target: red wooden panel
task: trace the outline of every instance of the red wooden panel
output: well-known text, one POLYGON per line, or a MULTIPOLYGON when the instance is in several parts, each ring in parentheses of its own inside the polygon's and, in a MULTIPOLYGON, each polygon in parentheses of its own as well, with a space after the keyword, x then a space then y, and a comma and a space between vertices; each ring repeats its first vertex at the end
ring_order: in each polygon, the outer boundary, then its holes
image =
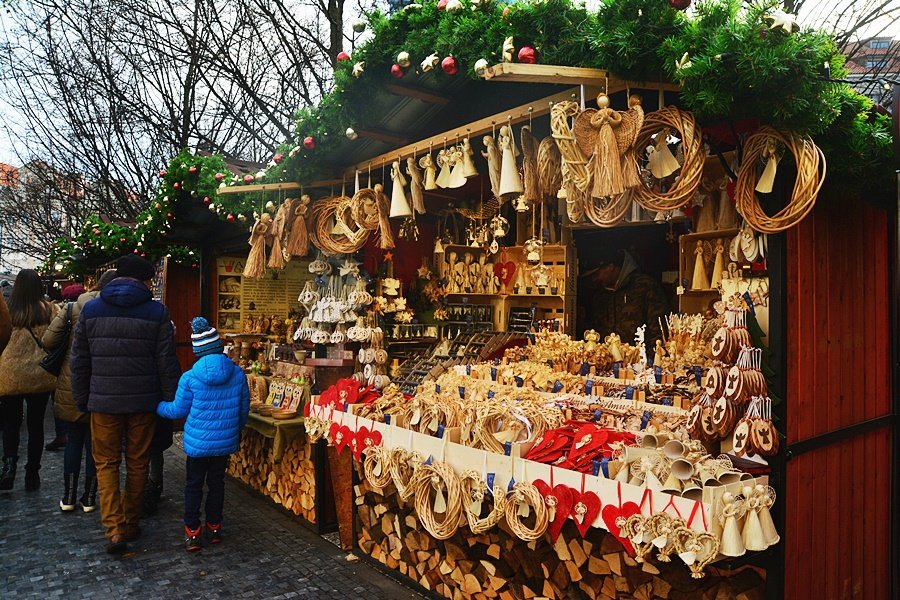
POLYGON ((200 270, 176 264, 170 263, 167 272, 166 304, 176 328, 175 338, 177 346, 176 352, 183 371, 189 369, 196 360, 190 344, 191 340, 190 323, 192 318, 200 315, 200 270))
POLYGON ((870 463, 878 456, 889 457, 891 450, 890 429, 884 428, 795 458, 790 462, 785 497, 778 499, 785 504, 786 524, 783 533, 787 546, 785 572, 785 598, 872 599, 889 597, 888 557, 890 553, 888 500, 890 492, 890 476, 888 470, 869 468, 857 471, 852 468, 858 451, 870 457, 870 463), (811 476, 820 462, 829 464, 831 472, 827 478, 819 480, 811 476))
MULTIPOLYGON (((863 203, 823 196, 812 215, 787 234, 787 438, 792 443, 890 413, 888 219, 886 213, 863 203)), ((804 454, 789 462, 786 477, 785 519, 785 598, 887 598, 889 591, 889 557, 891 458, 890 430, 885 428, 804 454)))

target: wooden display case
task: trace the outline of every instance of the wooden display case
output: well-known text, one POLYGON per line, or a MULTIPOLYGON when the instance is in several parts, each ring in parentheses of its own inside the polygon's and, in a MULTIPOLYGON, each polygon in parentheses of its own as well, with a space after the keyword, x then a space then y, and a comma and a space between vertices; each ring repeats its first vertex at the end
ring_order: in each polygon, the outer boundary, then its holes
POLYGON ((536 287, 529 277, 531 270, 526 265, 524 248, 520 246, 506 247, 493 256, 484 248, 461 245, 447 245, 444 253, 435 256, 435 264, 440 265, 441 273, 446 273, 449 268, 447 260, 450 253, 455 252, 460 259, 467 253, 472 254, 476 263, 480 255, 488 253, 487 262, 499 262, 505 253, 505 260, 516 264, 516 273, 506 288, 506 293, 491 294, 462 292, 449 294, 447 299, 450 304, 468 303, 480 305, 492 305, 493 330, 498 331, 508 331, 510 309, 536 307, 535 319, 557 319, 561 324, 562 331, 572 335, 575 323, 575 305, 577 278, 577 266, 574 245, 547 245, 543 247, 542 263, 551 269, 551 284, 544 287, 536 287), (519 274, 520 269, 524 270, 520 279, 519 274))
POLYGON ((705 311, 711 302, 717 300, 721 295, 721 291, 715 288, 701 289, 691 289, 696 259, 695 250, 698 241, 702 242, 704 249, 704 259, 707 276, 711 279, 715 258, 715 246, 717 240, 722 240, 725 247, 724 264, 728 265, 728 244, 738 233, 738 229, 727 229, 688 234, 682 235, 679 239, 679 285, 683 287, 683 293, 679 294, 680 302, 680 310, 685 313, 701 313, 705 311))

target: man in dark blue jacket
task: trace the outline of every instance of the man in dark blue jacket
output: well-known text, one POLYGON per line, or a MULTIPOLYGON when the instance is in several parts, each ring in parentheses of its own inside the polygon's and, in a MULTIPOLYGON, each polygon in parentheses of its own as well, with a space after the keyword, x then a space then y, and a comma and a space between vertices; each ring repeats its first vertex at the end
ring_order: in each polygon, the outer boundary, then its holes
POLYGON ((129 254, 117 262, 117 277, 105 287, 98 298, 87 303, 82 310, 76 325, 70 361, 72 392, 79 409, 90 413, 102 522, 106 530, 108 553, 121 555, 140 533, 139 518, 143 490, 148 473, 149 451, 154 432, 156 407, 160 401, 174 399, 181 370, 176 358, 173 326, 167 308, 153 299, 149 286, 154 274, 153 264, 139 257, 129 254), (120 493, 119 478, 123 435, 125 439, 126 478, 124 494, 120 493))

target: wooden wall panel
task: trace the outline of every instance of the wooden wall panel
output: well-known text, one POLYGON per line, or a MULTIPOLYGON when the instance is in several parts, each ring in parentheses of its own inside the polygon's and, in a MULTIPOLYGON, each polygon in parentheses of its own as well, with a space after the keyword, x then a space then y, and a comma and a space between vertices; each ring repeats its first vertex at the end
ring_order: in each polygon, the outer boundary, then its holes
POLYGON ((190 369, 196 359, 192 351, 191 340, 190 322, 192 318, 200 315, 200 270, 176 264, 170 263, 168 267, 166 297, 166 305, 176 329, 176 350, 180 365, 183 371, 190 369))
MULTIPOLYGON (((825 196, 820 199, 812 215, 787 234, 787 356, 786 435, 790 444, 884 415, 891 412, 889 359, 890 353, 888 214, 865 203, 825 196)), ((886 427, 797 456, 787 463, 785 510, 785 598, 887 598, 889 593, 889 557, 891 461, 891 431, 886 427)))

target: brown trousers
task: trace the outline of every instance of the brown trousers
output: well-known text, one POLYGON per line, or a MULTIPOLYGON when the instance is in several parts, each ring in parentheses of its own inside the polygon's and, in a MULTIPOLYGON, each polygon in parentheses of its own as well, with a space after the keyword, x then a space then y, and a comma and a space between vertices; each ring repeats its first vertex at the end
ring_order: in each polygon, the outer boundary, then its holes
POLYGON ((144 486, 148 475, 150 447, 156 424, 155 413, 113 414, 92 412, 91 423, 93 441, 93 454, 96 465, 99 499, 102 523, 106 529, 106 536, 110 538, 115 535, 127 535, 135 532, 138 526, 144 486), (123 436, 125 447, 126 476, 124 494, 120 494, 120 479, 119 468, 121 463, 123 436))

